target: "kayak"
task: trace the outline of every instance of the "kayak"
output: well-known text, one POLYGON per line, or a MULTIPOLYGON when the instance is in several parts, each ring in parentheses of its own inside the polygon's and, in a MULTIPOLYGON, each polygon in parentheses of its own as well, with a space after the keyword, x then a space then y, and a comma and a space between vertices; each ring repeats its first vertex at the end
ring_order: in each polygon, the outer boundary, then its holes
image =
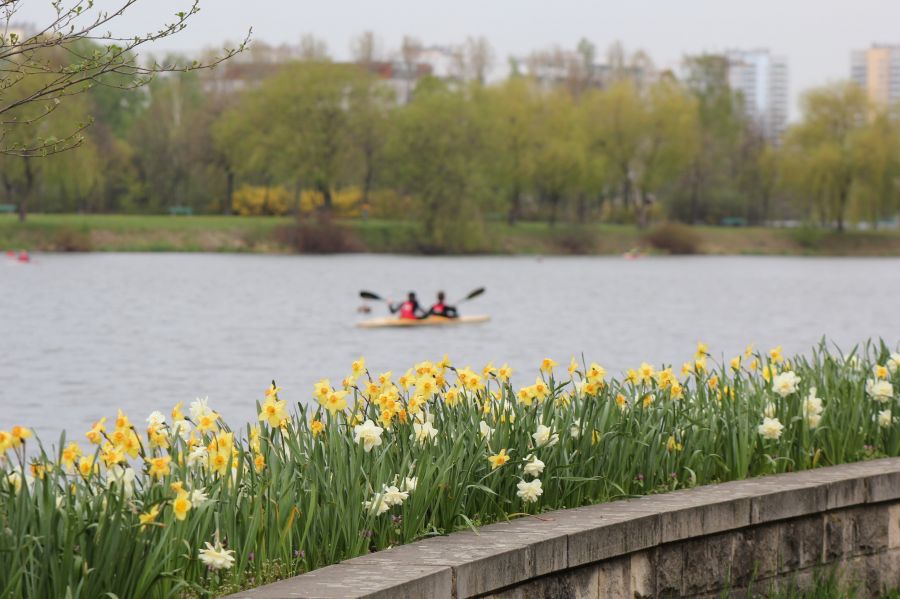
POLYGON ((456 318, 448 318, 432 316, 422 319, 401 319, 394 317, 379 318, 364 321, 357 323, 357 327, 364 328, 412 327, 427 326, 442 326, 483 323, 489 321, 490 317, 486 315, 475 315, 471 316, 463 316, 456 318))

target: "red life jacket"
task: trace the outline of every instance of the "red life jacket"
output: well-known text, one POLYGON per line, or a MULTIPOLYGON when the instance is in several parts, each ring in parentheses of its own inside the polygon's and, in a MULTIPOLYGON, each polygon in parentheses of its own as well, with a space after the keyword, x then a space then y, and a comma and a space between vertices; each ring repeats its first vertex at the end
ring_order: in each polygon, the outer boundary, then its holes
POLYGON ((444 315, 446 308, 445 304, 442 302, 440 302, 432 306, 432 311, 436 314, 440 315, 444 315))
POLYGON ((407 300, 401 304, 400 311, 400 319, 416 319, 415 308, 413 302, 407 300))

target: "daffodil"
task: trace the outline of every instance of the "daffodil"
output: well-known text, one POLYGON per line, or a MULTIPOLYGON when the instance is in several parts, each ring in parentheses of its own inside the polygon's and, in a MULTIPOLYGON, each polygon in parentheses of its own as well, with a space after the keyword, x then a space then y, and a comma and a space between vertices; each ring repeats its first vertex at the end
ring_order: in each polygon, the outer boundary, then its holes
POLYGON ((524 503, 532 503, 537 502, 539 498, 543 493, 541 479, 535 479, 529 482, 521 481, 517 484, 517 496, 521 498, 524 503))
POLYGON ((865 388, 867 394, 875 400, 881 403, 885 403, 893 397, 893 387, 891 383, 885 380, 877 380, 868 379, 865 388))
POLYGON ((160 512, 160 509, 158 505, 156 505, 146 512, 139 515, 139 521, 141 525, 140 529, 143 530, 147 527, 147 525, 155 521, 160 512))
POLYGON ((492 471, 504 465, 509 461, 510 457, 507 453, 507 449, 503 448, 497 454, 491 455, 488 458, 492 471))
POLYGON ((419 443, 423 444, 431 441, 438 435, 438 430, 434 428, 430 421, 426 420, 424 423, 417 422, 413 423, 414 434, 410 437, 414 439, 419 443))
POLYGON ((170 467, 171 457, 169 456, 164 456, 160 457, 155 457, 148 460, 149 467, 148 472, 149 475, 154 478, 160 478, 171 473, 170 467))
POLYGON ((781 437, 784 427, 777 418, 773 418, 765 417, 762 424, 759 425, 758 430, 759 434, 765 438, 765 439, 776 440, 781 437))
POLYGON ((266 465, 265 458, 263 454, 256 454, 254 458, 254 467, 257 473, 264 471, 266 465))
POLYGON ((382 441, 381 436, 384 429, 375 425, 372 420, 367 420, 362 424, 354 427, 354 442, 363 444, 365 452, 369 452, 375 447, 381 445, 382 441))
POLYGON ((272 427, 278 427, 282 421, 286 420, 288 416, 286 409, 286 401, 277 399, 274 395, 266 398, 260 409, 258 420, 262 422, 267 422, 272 427))
POLYGON ((310 429, 314 437, 324 432, 325 428, 325 424, 321 421, 317 419, 313 419, 310 423, 310 429))
POLYGON ((29 429, 18 425, 12 427, 10 431, 11 437, 12 437, 11 442, 12 447, 18 447, 29 438, 32 437, 33 432, 29 429))
POLYGON ((358 378, 365 373, 365 357, 361 357, 352 363, 351 368, 351 375, 354 379, 358 378))
POLYGON ((205 548, 199 551, 198 556, 201 562, 211 570, 217 570, 230 569, 234 564, 235 560, 234 555, 234 551, 225 549, 216 538, 215 544, 205 543, 205 548))
POLYGON ((551 429, 546 425, 540 424, 537 428, 535 433, 531 434, 537 447, 545 446, 549 447, 554 445, 559 441, 559 436, 557 433, 553 433, 551 429))
POLYGON ((77 443, 71 442, 62 450, 60 458, 60 462, 67 471, 71 472, 74 468, 76 460, 81 456, 81 450, 77 443))
POLYGON ((497 371, 497 377, 500 381, 504 382, 508 382, 512 374, 513 370, 505 362, 497 371))
POLYGON ((534 477, 540 476, 545 468, 545 464, 534 455, 528 455, 526 459, 523 469, 524 474, 534 477))
POLYGON ((554 368, 557 364, 557 362, 549 358, 544 358, 541 363, 540 370, 548 375, 552 373, 554 368))
POLYGON ((345 410, 348 406, 346 399, 345 399, 348 392, 343 390, 339 391, 333 390, 328 394, 323 403, 324 406, 332 416, 335 416, 337 412, 345 410))
POLYGON ((186 519, 188 513, 192 507, 189 494, 183 490, 178 493, 176 497, 172 502, 173 512, 177 520, 182 521, 186 519))
POLYGON ((774 348, 769 351, 770 359, 773 363, 779 363, 783 360, 782 347, 780 345, 774 348))

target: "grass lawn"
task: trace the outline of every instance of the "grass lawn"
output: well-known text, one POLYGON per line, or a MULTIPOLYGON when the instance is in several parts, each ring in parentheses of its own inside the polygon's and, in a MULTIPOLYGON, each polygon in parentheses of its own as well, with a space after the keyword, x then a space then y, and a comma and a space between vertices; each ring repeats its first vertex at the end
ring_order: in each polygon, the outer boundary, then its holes
MULTIPOLYGON (((0 250, 21 249, 44 251, 180 251, 286 253, 293 250, 279 230, 291 227, 292 217, 124 215, 33 214, 23 226, 14 215, 0 215, 0 250)), ((697 254, 900 256, 900 232, 895 230, 834 232, 821 230, 750 227, 736 228, 697 226, 690 229, 695 240, 697 254)), ((543 222, 520 222, 512 227, 503 221, 486 221, 484 225, 484 253, 507 254, 563 254, 616 255, 640 247, 651 249, 642 232, 633 226, 599 223, 580 225, 561 223, 551 226, 543 222)), ((420 253, 418 226, 414 221, 371 219, 342 221, 367 251, 385 253, 420 253)))

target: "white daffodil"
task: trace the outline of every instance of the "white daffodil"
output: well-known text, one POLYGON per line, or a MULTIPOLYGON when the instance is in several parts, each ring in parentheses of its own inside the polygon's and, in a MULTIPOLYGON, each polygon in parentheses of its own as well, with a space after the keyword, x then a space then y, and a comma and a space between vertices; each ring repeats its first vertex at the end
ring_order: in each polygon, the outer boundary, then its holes
POLYGON ((541 475, 545 467, 545 464, 535 456, 529 455, 526 459, 526 463, 523 468, 525 474, 533 477, 537 477, 541 475))
POLYGON ((532 436, 537 446, 545 446, 550 447, 557 443, 559 439, 559 435, 556 433, 552 433, 552 429, 545 425, 542 424, 537 427, 536 432, 532 436))
POLYGON ((382 442, 381 435, 384 429, 375 425, 372 420, 367 420, 362 424, 354 427, 354 442, 359 443, 363 443, 364 449, 367 453, 375 447, 381 445, 382 442))
POLYGON ((796 392, 801 378, 791 371, 787 371, 773 377, 772 388, 776 393, 782 397, 786 397, 796 392))
POLYGON ((414 433, 411 438, 415 439, 418 442, 423 444, 430 441, 436 437, 438 433, 438 430, 434 428, 431 421, 427 420, 423 423, 415 422, 413 425, 414 433))
POLYGON ((202 563, 212 570, 230 569, 234 564, 235 560, 234 555, 234 551, 225 549, 217 539, 214 545, 206 542, 206 548, 199 551, 199 558, 202 563))
POLYGON ((776 440, 780 438, 784 427, 777 418, 773 418, 765 417, 762 424, 758 428, 758 432, 766 439, 776 440))
POLYGON ((530 503, 537 502, 539 498, 543 493, 541 480, 535 479, 529 482, 521 481, 517 484, 517 496, 521 498, 526 503, 530 503))
POLYGON ((881 380, 876 381, 872 379, 868 379, 866 383, 866 390, 867 394, 880 403, 885 403, 893 397, 893 389, 892 385, 889 381, 881 380))

